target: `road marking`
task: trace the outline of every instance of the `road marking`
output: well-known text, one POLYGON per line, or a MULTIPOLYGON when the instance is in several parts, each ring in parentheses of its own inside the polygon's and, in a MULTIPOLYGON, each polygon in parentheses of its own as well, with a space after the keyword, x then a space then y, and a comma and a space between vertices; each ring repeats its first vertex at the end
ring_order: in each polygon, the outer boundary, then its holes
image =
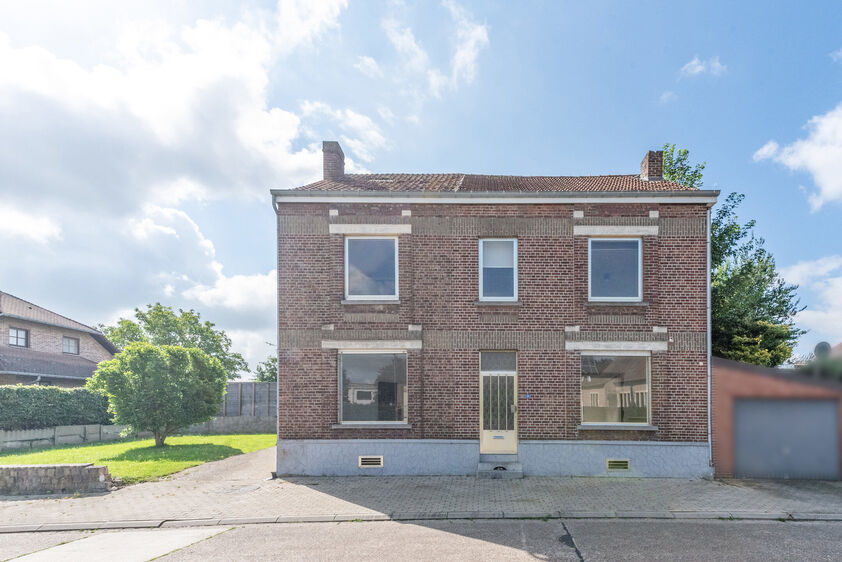
POLYGON ((107 532, 45 549, 16 559, 18 561, 34 562, 62 560, 70 562, 78 560, 88 562, 111 562, 116 559, 122 562, 144 562, 201 541, 228 530, 227 528, 185 528, 177 529, 107 532))

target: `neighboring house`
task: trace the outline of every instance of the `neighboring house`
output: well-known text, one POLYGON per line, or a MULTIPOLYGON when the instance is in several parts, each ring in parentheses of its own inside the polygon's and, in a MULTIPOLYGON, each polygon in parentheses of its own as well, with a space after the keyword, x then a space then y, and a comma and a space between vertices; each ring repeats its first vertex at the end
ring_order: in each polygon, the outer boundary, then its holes
POLYGON ((639 174, 578 177, 524 177, 459 174, 344 174, 344 153, 337 142, 324 142, 324 180, 295 189, 272 191, 278 229, 279 353, 278 474, 457 474, 500 475, 539 474, 572 475, 709 476, 712 472, 709 442, 709 218, 719 192, 691 189, 662 179, 662 152, 647 152, 639 174))
POLYGON ((803 371, 757 366, 715 357, 713 361, 712 396, 713 446, 716 475, 724 477, 839 479, 842 471, 842 382, 811 375, 803 371))
POLYGON ((84 385, 87 378, 91 377, 98 362, 110 359, 117 350, 102 333, 90 327, 4 292, 0 292, 0 375, 0 384, 38 384, 70 387, 84 385))
POLYGON ((829 356, 833 358, 842 359, 842 343, 839 343, 831 348, 829 355, 829 356))

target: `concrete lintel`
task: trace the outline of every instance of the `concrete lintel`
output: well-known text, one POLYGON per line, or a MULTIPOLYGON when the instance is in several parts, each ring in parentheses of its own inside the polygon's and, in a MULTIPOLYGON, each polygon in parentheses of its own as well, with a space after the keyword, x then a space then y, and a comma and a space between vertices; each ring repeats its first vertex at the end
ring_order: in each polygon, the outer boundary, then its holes
POLYGON ((407 234, 411 233, 412 224, 329 224, 329 234, 407 234))
POLYGON ((422 340, 418 340, 364 340, 360 341, 350 340, 323 340, 321 347, 324 349, 369 349, 373 350, 400 349, 422 349, 422 340))
POLYGON ((662 341, 565 341, 565 350, 570 351, 668 351, 668 342, 662 341))
POLYGON ((652 225, 574 225, 574 236, 649 236, 658 235, 658 225, 652 225))

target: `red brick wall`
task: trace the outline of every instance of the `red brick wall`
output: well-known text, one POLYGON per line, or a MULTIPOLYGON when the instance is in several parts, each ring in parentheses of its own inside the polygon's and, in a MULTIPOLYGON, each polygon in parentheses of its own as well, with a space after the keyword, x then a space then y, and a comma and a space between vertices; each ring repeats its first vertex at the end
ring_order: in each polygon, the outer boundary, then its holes
MULTIPOLYGON (((404 234, 399 236, 400 304, 344 305, 344 236, 322 234, 285 234, 278 236, 279 330, 314 330, 331 323, 336 330, 406 330, 408 324, 421 324, 425 330, 496 331, 513 332, 546 331, 563 333, 565 326, 580 325, 582 330, 652 332, 653 325, 667 327, 670 332, 704 332, 706 328, 706 236, 646 236, 643 240, 644 277, 643 306, 596 306, 587 304, 587 236, 518 236, 519 307, 478 305, 478 236, 404 234), (346 322, 343 315, 350 312, 383 312, 397 315, 398 322, 368 323, 346 322), (628 314, 641 317, 639 325, 587 323, 594 313, 607 315, 628 314), (492 321, 497 313, 505 322, 492 321)), ((424 349, 408 353, 409 422, 412 429, 368 430, 330 428, 338 420, 337 351, 314 348, 302 350, 280 349, 280 438, 477 438, 479 425, 479 350, 424 349)), ((703 350, 656 352, 652 354, 651 385, 652 423, 660 428, 657 432, 581 431, 579 353, 560 350, 518 350, 520 439, 636 439, 704 442, 707 438, 707 356, 703 350)), ((454 205, 316 204, 285 203, 279 206, 278 214, 329 220, 329 209, 339 210, 332 223, 350 215, 395 216, 395 222, 406 222, 400 211, 410 209, 413 218, 429 216, 468 217, 552 217, 573 220, 573 210, 583 210, 586 216, 649 217, 649 211, 658 210, 661 218, 706 218, 705 205, 606 204, 598 205, 454 205)))
MULTIPOLYGON (((842 391, 834 388, 802 383, 782 376, 774 369, 742 364, 716 358, 713 363, 712 378, 712 437, 714 465, 716 475, 722 477, 734 477, 734 444, 733 421, 735 400, 743 398, 839 399, 839 412, 842 412, 842 391)), ((842 451, 842 416, 840 418, 840 451, 842 451)))

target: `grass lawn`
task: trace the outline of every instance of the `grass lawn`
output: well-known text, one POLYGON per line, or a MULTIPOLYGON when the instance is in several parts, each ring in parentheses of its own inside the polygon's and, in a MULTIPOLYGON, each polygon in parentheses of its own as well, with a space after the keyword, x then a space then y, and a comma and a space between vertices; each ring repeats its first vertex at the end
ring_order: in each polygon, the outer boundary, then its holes
POLYGON ((52 464, 92 462, 96 465, 106 465, 112 477, 121 477, 125 483, 133 483, 153 480, 200 464, 270 447, 276 444, 276 436, 272 434, 242 434, 238 435, 197 435, 168 437, 164 448, 154 448, 154 439, 138 439, 81 445, 63 446, 46 449, 8 452, 0 453, 0 464, 52 464))

